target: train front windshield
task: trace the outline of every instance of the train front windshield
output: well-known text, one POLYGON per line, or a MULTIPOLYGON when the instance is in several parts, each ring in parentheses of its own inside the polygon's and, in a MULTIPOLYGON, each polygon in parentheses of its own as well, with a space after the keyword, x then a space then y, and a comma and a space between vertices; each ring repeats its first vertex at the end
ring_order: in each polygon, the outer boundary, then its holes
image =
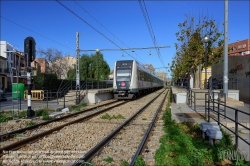
POLYGON ((131 69, 119 69, 118 67, 117 72, 116 82, 117 81, 130 81, 131 79, 131 71, 132 73, 131 69))

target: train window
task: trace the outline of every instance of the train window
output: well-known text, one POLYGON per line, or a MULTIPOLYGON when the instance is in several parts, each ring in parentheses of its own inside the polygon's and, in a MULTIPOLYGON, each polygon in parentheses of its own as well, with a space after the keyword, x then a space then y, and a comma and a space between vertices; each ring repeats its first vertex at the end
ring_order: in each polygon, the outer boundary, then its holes
POLYGON ((117 75, 116 80, 119 81, 130 81, 131 79, 131 70, 127 69, 129 70, 125 69, 127 70, 122 69, 124 70, 121 69, 119 70, 117 70, 117 75))

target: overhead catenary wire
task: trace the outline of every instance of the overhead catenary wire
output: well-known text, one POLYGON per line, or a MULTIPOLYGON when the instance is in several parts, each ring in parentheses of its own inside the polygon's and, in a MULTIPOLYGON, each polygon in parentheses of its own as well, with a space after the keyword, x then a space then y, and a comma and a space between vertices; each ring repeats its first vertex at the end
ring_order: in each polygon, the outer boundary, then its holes
POLYGON ((47 39, 60 45, 68 48, 72 50, 76 50, 74 49, 69 47, 54 40, 48 37, 46 37, 46 36, 32 30, 24 26, 17 23, 6 18, 2 16, 0 16, 2 18, 8 21, 21 27, 34 33, 47 39))
MULTIPOLYGON (((112 43, 119 48, 122 49, 119 45, 114 42, 102 33, 94 27, 81 17, 77 14, 62 3, 58 0, 55 1, 57 2, 66 9, 82 21, 90 27, 97 32, 102 36, 112 43)), ((124 51, 124 52, 134 59, 141 63, 139 60, 138 60, 133 56, 128 53, 129 52, 124 51)))
MULTIPOLYGON (((156 47, 143 47, 141 48, 127 48, 113 49, 99 49, 102 51, 118 51, 133 50, 143 50, 150 49, 150 50, 156 47)), ((158 49, 161 48, 170 48, 170 46, 159 46, 158 49)), ((95 49, 91 49, 89 50, 79 50, 85 52, 91 51, 95 51, 95 49)))
MULTIPOLYGON (((128 46, 122 41, 117 37, 109 30, 103 25, 95 18, 86 10, 78 3, 74 0, 73 1, 84 11, 93 19, 102 27, 112 35, 125 46, 128 48, 130 47, 128 46)), ((145 60, 141 59, 141 57, 136 53, 135 54, 143 61, 145 60)))
POLYGON ((149 32, 152 40, 155 47, 154 48, 156 49, 157 53, 158 56, 160 61, 161 61, 162 65, 165 66, 164 62, 160 53, 156 39, 154 33, 152 25, 148 14, 146 6, 144 0, 141 1, 142 0, 138 0, 143 16, 147 26, 149 32), (143 3, 141 2, 143 1, 143 3))

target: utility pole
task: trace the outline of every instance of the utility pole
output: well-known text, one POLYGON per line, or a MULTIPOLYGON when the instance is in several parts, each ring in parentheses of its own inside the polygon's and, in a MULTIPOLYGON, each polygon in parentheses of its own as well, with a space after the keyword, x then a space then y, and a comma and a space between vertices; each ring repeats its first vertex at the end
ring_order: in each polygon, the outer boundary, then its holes
POLYGON ((97 89, 99 89, 99 72, 98 59, 98 55, 100 52, 100 50, 98 49, 96 49, 96 54, 97 58, 96 56, 97 68, 97 78, 98 84, 97 85, 97 89))
POLYGON ((228 0, 225 0, 224 5, 224 23, 225 21, 224 26, 224 67, 223 84, 223 92, 226 96, 227 98, 228 96, 228 0))
POLYGON ((80 57, 79 52, 80 52, 79 47, 79 34, 80 33, 76 32, 76 104, 80 103, 80 81, 79 66, 79 61, 80 57))

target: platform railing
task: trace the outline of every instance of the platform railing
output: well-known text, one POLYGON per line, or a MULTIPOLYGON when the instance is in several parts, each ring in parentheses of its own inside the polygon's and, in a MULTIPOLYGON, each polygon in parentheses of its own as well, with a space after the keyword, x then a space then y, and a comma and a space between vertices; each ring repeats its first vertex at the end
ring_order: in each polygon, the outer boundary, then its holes
MULTIPOLYGON (((239 145, 239 139, 240 139, 250 146, 250 142, 249 142, 243 138, 239 135, 239 126, 243 127, 246 131, 247 129, 247 133, 250 133, 250 128, 245 125, 241 124, 239 121, 239 113, 241 113, 245 115, 246 116, 250 117, 250 114, 248 113, 233 107, 226 105, 226 102, 222 102, 219 96, 217 100, 213 97, 212 98, 210 97, 209 99, 209 95, 207 92, 206 97, 206 99, 205 112, 207 112, 207 114, 205 113, 205 117, 206 121, 210 122, 211 120, 212 119, 217 122, 217 123, 225 128, 235 135, 235 148, 237 149, 239 145), (225 120, 229 120, 235 123, 234 124, 235 131, 232 130, 225 125, 221 122, 221 117, 225 119, 225 120), (235 118, 234 119, 227 116, 226 111, 227 108, 233 110, 235 118), (211 113, 213 113, 218 116, 215 119, 212 115, 211 117, 211 113), (224 107, 223 108, 223 109, 220 108, 224 107), (220 113, 223 112, 225 113, 220 113)), ((224 101, 226 101, 225 94, 224 95, 224 101)), ((213 95, 214 97, 214 94, 213 95)))
POLYGON ((188 90, 187 99, 187 105, 195 111, 197 112, 197 102, 200 101, 205 101, 206 99, 205 93, 208 93, 206 92, 196 92, 192 90, 188 90), (198 99, 197 94, 201 94, 203 93, 205 98, 199 98, 198 99))

